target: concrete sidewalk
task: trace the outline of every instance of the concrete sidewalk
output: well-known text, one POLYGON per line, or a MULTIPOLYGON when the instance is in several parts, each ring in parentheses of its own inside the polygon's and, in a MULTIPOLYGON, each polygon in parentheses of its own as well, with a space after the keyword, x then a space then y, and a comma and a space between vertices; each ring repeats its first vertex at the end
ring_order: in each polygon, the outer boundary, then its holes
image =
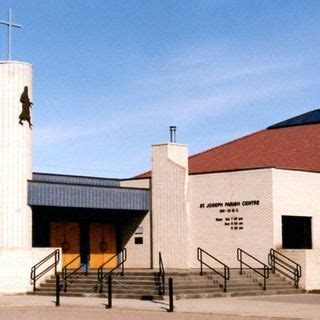
MULTIPOLYGON (((252 317, 250 316, 261 317, 267 317, 281 319, 320 319, 320 295, 316 294, 304 294, 300 295, 287 295, 246 297, 232 298, 194 299, 179 300, 174 302, 175 308, 175 312, 237 316, 252 317)), ((5 295, 0 297, 0 307, 36 307, 55 308, 55 298, 53 297, 18 295, 5 295)), ((113 299, 113 309, 152 311, 161 311, 165 312, 168 308, 168 301, 146 301, 126 299, 113 299)), ((108 299, 96 298, 61 297, 61 306, 73 308, 91 308, 104 309, 108 299)))

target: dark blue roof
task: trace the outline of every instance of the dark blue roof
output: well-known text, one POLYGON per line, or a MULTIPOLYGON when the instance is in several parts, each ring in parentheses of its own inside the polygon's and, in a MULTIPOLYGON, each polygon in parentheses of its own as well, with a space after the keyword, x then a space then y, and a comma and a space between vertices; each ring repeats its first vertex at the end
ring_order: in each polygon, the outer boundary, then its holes
POLYGON ((150 209, 150 190, 142 188, 129 188, 120 186, 120 179, 114 179, 90 177, 57 174, 37 173, 33 173, 33 180, 28 181, 28 205, 33 206, 68 207, 79 208, 110 209, 118 210, 147 211, 150 209))
POLYGON ((150 208, 150 191, 145 189, 115 187, 109 186, 110 187, 101 186, 58 183, 34 181, 28 181, 28 205, 33 206, 67 207, 78 208, 111 209, 125 210, 148 211, 150 208))
POLYGON ((59 174, 41 173, 33 172, 32 182, 33 181, 41 182, 56 183, 75 184, 80 185, 103 186, 107 187, 109 186, 120 187, 120 179, 101 178, 95 177, 81 176, 69 175, 59 174))
POLYGON ((288 127, 293 126, 297 126, 313 124, 320 123, 320 109, 315 109, 317 110, 310 111, 308 112, 294 117, 278 123, 268 127, 267 129, 274 129, 288 127))

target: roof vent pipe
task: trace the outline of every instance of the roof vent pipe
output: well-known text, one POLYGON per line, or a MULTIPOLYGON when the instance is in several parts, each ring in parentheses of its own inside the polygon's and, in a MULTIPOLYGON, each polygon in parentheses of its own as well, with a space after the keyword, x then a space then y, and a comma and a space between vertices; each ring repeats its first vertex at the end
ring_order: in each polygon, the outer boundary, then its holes
POLYGON ((176 126, 170 126, 170 142, 172 143, 176 143, 176 126))

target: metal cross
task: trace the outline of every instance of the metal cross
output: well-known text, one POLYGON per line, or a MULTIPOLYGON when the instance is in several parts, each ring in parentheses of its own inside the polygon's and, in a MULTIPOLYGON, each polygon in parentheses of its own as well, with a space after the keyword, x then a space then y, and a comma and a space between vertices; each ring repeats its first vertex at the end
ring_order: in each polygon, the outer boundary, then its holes
POLYGON ((6 21, 0 20, 0 24, 4 24, 4 25, 8 26, 8 55, 7 53, 8 60, 11 60, 11 54, 12 36, 12 27, 20 28, 23 26, 18 24, 12 23, 12 15, 11 8, 9 8, 8 15, 8 21, 6 21))

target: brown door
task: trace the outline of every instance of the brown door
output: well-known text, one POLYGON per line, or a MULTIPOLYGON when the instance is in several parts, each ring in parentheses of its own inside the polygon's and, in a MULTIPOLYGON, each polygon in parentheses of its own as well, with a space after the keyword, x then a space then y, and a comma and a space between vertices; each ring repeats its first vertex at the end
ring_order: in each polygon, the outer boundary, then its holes
MULTIPOLYGON (((50 238, 51 244, 50 242, 51 247, 62 247, 62 267, 69 263, 77 257, 80 253, 80 237, 79 224, 71 222, 52 222, 50 225, 50 238)), ((80 258, 78 258, 67 267, 70 268, 78 268, 80 265, 80 258)))
MULTIPOLYGON (((114 225, 109 224, 92 223, 90 226, 90 230, 89 234, 90 240, 90 268, 98 268, 105 262, 111 258, 116 254, 116 238, 114 225)), ((108 268, 112 268, 117 265, 117 261, 116 257, 103 267, 108 268)))

